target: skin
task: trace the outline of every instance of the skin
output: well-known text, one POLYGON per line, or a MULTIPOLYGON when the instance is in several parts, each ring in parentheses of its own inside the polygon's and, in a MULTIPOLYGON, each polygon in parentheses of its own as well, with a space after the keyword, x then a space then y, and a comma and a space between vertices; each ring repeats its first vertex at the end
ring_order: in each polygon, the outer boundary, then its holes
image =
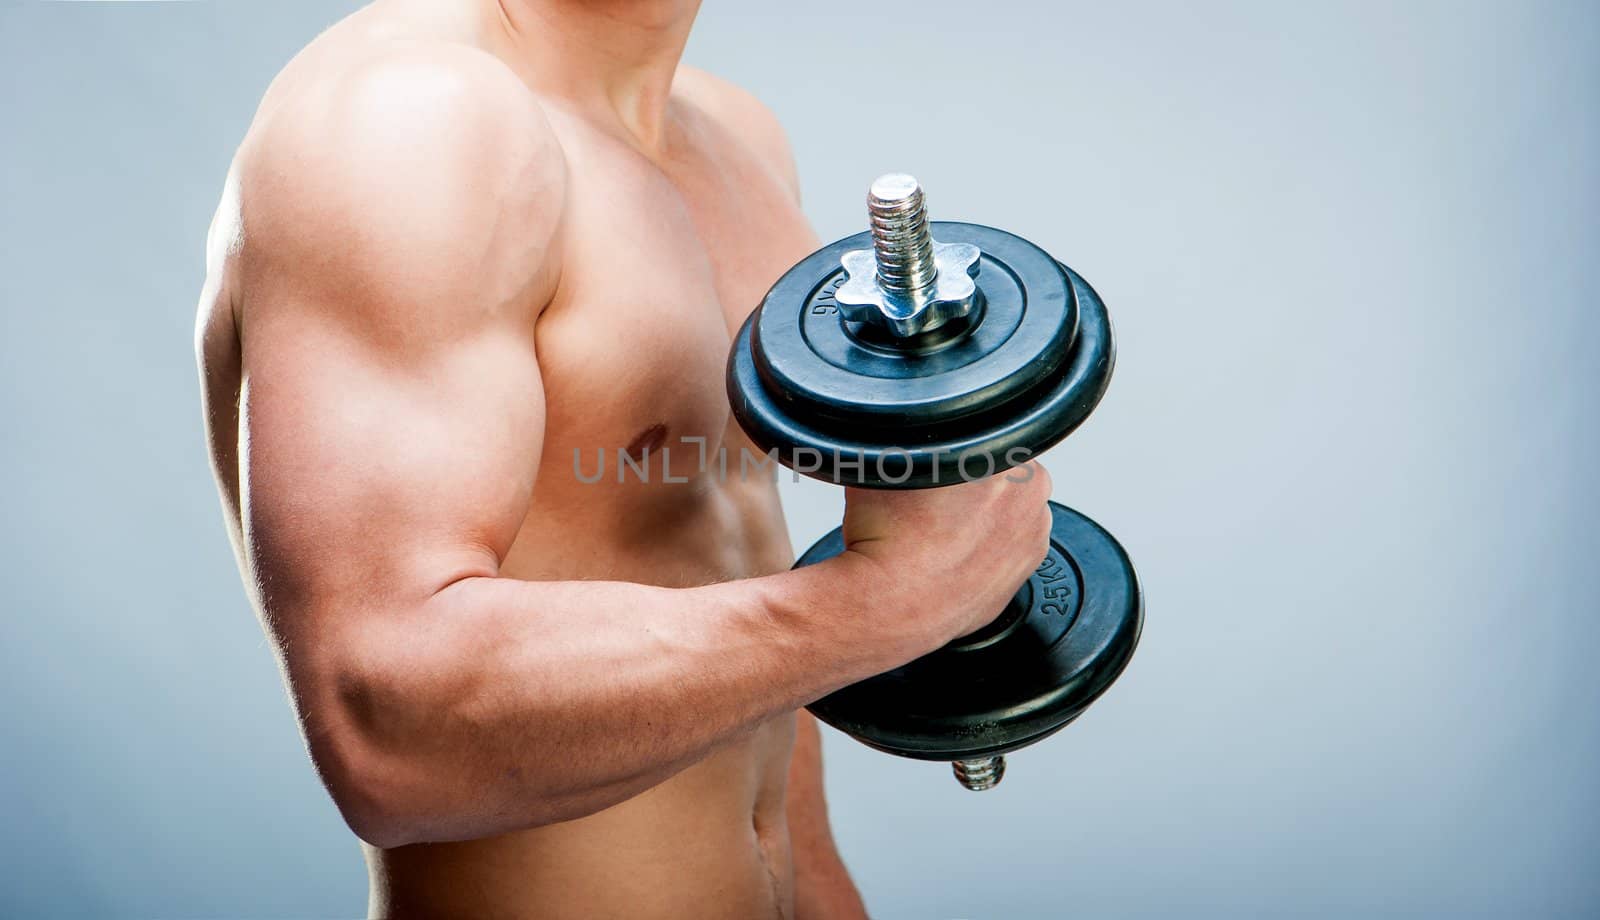
POLYGON ((844 555, 795 572, 772 476, 700 469, 699 451, 758 454, 731 420, 721 378, 733 332, 776 277, 817 245, 799 209, 793 164, 777 121, 745 92, 677 64, 696 6, 674 0, 613 2, 380 0, 317 38, 273 82, 234 163, 210 234, 196 340, 213 465, 245 583, 276 651, 314 766, 369 857, 373 916, 846 918, 866 915, 828 832, 816 725, 795 710, 824 694, 922 655, 988 621, 1044 555, 1049 525, 1043 470, 919 493, 847 492, 844 555), (583 483, 572 460, 622 448, 650 473, 583 483))

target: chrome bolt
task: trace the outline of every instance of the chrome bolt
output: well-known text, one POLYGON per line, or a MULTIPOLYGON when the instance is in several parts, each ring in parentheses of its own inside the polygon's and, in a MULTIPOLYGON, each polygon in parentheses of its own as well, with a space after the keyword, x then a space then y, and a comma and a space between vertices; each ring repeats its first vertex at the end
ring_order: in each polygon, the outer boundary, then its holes
POLYGON ((874 181, 869 189, 868 198, 869 226, 873 241, 878 283, 887 292, 911 298, 925 294, 934 283, 938 273, 935 262, 923 191, 915 178, 905 174, 887 174, 874 181))
POLYGON ((968 243, 940 243, 932 239, 922 187, 912 175, 889 173, 874 180, 868 192, 869 227, 874 248, 847 252, 840 258, 846 277, 834 294, 845 320, 881 325, 895 335, 905 337, 934 329, 973 310, 979 295, 974 279, 979 270, 980 249, 968 243))
POLYGON ((952 765, 956 779, 964 788, 974 791, 990 790, 999 784, 1005 773, 1005 759, 1003 754, 989 757, 955 761, 952 765))

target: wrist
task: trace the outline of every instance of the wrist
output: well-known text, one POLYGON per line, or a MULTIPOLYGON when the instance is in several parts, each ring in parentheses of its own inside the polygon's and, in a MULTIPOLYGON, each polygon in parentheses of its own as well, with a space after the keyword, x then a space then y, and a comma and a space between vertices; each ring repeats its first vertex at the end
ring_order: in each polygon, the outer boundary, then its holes
POLYGON ((813 699, 902 665, 939 645, 925 623, 912 616, 915 606, 878 560, 847 550, 843 554, 763 580, 763 609, 796 661, 813 662, 825 685, 813 699))
POLYGON ((779 579, 783 585, 771 607, 782 629, 803 636, 803 642, 825 661, 834 662, 840 681, 826 692, 892 669, 939 647, 950 637, 939 634, 940 624, 919 601, 913 581, 870 554, 849 550, 819 563, 793 571, 779 579))
POLYGON ((889 561, 869 551, 850 548, 827 562, 839 564, 850 581, 845 598, 857 612, 866 604, 872 605, 871 615, 865 618, 872 629, 892 646, 891 655, 895 660, 877 673, 898 666, 941 647, 953 637, 941 604, 948 605, 948 599, 941 601, 918 573, 926 571, 921 565, 903 565, 903 560, 889 561))

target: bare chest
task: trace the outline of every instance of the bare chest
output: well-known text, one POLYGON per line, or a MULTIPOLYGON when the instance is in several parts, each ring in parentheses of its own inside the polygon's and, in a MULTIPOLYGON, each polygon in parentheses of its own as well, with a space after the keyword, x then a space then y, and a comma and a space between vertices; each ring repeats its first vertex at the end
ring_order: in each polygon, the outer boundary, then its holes
POLYGON ((814 241, 798 207, 775 175, 735 154, 710 154, 669 174, 617 152, 589 150, 572 164, 562 277, 556 298, 542 316, 536 334, 546 393, 546 455, 540 482, 573 478, 572 459, 585 453, 591 460, 583 474, 596 476, 598 457, 607 457, 609 479, 619 471, 618 461, 667 447, 673 476, 693 476, 708 456, 724 446, 731 427, 723 376, 732 335, 780 274, 811 248, 814 241))

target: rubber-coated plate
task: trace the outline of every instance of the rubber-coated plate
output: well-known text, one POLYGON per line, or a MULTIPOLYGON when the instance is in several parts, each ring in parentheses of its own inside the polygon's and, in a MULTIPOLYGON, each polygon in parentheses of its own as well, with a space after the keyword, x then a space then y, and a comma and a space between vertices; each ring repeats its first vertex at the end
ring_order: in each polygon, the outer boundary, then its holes
MULTIPOLYGON (((898 755, 927 760, 968 759, 1007 752, 1038 741, 1074 720, 1117 679, 1133 654, 1142 627, 1142 598, 1137 576, 1125 551, 1107 531, 1085 516, 1052 501, 1053 526, 1049 556, 993 624, 905 666, 838 691, 807 707, 821 720, 875 748, 898 755)), ((843 551, 841 531, 834 530, 807 551, 796 567, 818 563, 843 551)), ((928 604, 942 603, 942 598, 928 597, 928 604)))
POLYGON ((976 243, 985 252, 977 282, 984 301, 975 321, 929 332, 911 342, 898 342, 840 319, 830 295, 840 276, 839 254, 868 244, 864 234, 842 240, 813 254, 781 278, 737 335, 728 367, 728 389, 734 413, 752 441, 790 467, 828 481, 876 488, 920 488, 980 478, 1022 463, 1061 440, 1087 417, 1106 390, 1114 362, 1114 343, 1108 315, 1100 298, 1082 278, 1021 238, 977 224, 934 223, 936 239, 976 243))

